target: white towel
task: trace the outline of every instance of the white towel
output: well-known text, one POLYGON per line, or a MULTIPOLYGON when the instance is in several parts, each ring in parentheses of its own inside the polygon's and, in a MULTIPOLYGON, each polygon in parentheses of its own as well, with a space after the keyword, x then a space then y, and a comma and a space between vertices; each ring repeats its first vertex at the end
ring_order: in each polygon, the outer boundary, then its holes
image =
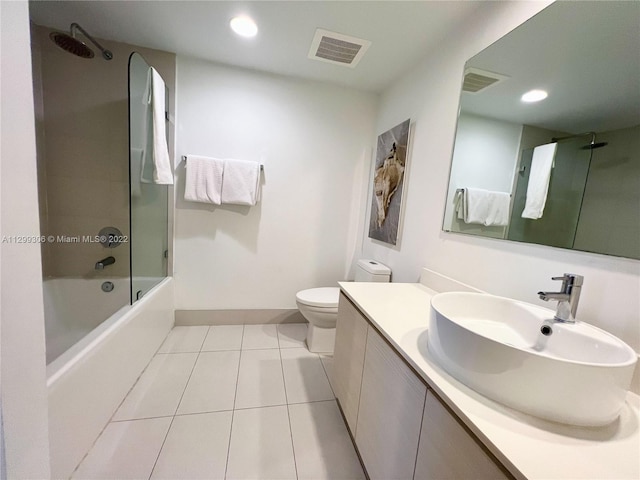
POLYGON ((190 201, 220 205, 223 179, 224 160, 200 156, 188 155, 186 165, 185 200, 190 201))
POLYGON ((141 185, 144 163, 144 150, 139 148, 131 148, 130 153, 130 172, 131 184, 130 188, 132 197, 141 197, 142 195, 141 185))
POLYGON ((510 194, 503 192, 489 191, 481 189, 471 188, 464 188, 457 199, 458 205, 457 209, 458 213, 458 217, 468 224, 481 224, 487 226, 507 226, 509 221, 510 194))
POLYGON ((537 219, 542 217, 546 202, 551 172, 557 147, 557 143, 552 143, 535 147, 534 149, 530 172, 527 189, 525 206, 521 216, 522 218, 537 219))
POLYGON ((152 107, 152 147, 153 163, 154 167, 153 172, 153 182, 157 184, 174 184, 173 176, 166 138, 165 111, 165 85, 163 79, 153 67, 149 67, 145 99, 152 107))
POLYGON ((224 172, 222 190, 222 204, 255 205, 258 201, 260 170, 260 164, 256 162, 240 160, 225 159, 224 172))

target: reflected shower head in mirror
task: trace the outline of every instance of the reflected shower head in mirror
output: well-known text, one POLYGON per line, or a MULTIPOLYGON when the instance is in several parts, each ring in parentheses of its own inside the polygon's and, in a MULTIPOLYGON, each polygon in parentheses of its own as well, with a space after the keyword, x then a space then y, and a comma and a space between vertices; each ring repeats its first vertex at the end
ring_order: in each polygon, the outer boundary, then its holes
POLYGON ((83 42, 76 38, 76 30, 78 30, 96 46, 102 53, 103 58, 106 60, 111 60, 113 56, 112 52, 104 48, 81 27, 76 23, 72 23, 71 25, 69 34, 62 32, 51 32, 49 36, 52 41, 58 46, 64 50, 72 54, 82 58, 94 58, 94 52, 83 42))
POLYGON ((596 143, 592 142, 592 143, 586 145, 580 148, 586 150, 591 150, 604 147, 608 145, 608 142, 600 142, 596 143))

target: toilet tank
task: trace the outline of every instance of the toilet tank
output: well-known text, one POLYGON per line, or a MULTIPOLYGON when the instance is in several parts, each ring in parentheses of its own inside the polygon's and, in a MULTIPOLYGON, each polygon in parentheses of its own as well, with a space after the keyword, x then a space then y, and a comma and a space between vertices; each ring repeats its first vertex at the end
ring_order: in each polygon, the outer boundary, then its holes
POLYGON ((391 272, 390 268, 380 263, 373 260, 364 259, 360 259, 357 264, 355 275, 355 282, 390 282, 391 272))

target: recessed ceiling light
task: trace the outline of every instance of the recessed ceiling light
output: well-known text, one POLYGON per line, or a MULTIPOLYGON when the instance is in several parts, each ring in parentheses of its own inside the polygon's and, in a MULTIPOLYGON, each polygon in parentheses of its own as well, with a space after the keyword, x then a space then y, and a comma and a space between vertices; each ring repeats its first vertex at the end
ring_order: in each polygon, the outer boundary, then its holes
POLYGON ((249 38, 256 36, 258 29, 256 24, 250 17, 246 16, 238 16, 231 19, 230 26, 234 32, 241 36, 249 38))
POLYGON ((547 98, 548 94, 546 91, 542 90, 534 89, 522 95, 521 101, 528 103, 538 102, 547 98))

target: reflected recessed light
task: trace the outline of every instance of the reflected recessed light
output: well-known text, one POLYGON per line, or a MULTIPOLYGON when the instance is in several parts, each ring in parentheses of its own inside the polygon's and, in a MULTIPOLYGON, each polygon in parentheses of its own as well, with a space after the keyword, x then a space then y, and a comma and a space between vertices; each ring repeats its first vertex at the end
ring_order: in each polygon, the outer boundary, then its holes
POLYGON ((521 101, 528 103, 537 102, 545 99, 548 95, 547 91, 535 89, 528 92, 522 95, 521 101))
POLYGON ((252 37, 256 36, 258 29, 256 24, 250 17, 244 16, 238 16, 231 19, 230 24, 233 31, 239 35, 245 37, 252 37))

